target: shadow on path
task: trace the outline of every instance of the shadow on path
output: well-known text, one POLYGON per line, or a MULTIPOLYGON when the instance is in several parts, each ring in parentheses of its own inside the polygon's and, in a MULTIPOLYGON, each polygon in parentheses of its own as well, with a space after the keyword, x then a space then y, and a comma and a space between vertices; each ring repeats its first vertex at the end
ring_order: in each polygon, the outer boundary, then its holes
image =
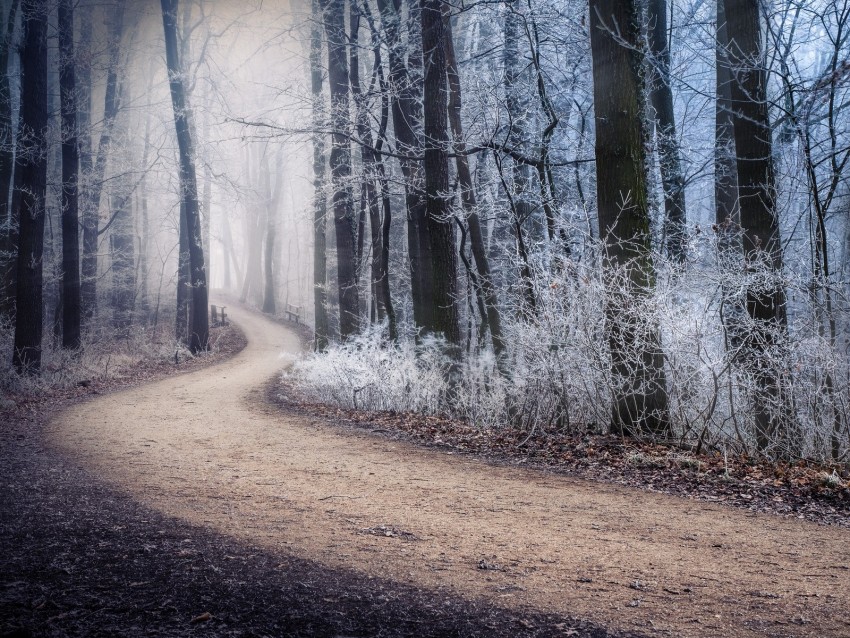
POLYGON ((152 511, 45 448, 38 424, 11 424, 0 436, 0 592, 0 636, 259 636, 486 636, 490 637, 537 636, 627 637, 573 619, 508 610, 454 597, 445 592, 421 589, 344 570, 333 570, 313 562, 241 544, 229 538, 152 511), (210 620, 191 622, 207 612, 212 616, 210 620))

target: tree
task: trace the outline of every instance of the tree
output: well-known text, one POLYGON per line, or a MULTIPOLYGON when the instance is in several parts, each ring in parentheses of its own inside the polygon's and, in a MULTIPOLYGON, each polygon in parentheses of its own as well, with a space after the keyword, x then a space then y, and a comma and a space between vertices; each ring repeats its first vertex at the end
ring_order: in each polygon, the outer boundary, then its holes
POLYGON ((63 136, 62 141, 62 305, 63 318, 62 323, 63 347, 73 349, 79 348, 81 344, 81 309, 78 202, 79 154, 77 127, 76 84, 74 50, 74 19, 73 0, 60 0, 58 14, 60 49, 60 92, 63 136))
POLYGON ((9 197, 13 184, 14 160, 13 129, 13 102, 8 71, 10 54, 13 50, 13 37, 19 4, 19 0, 13 0, 9 7, 0 41, 0 315, 12 316, 16 277, 16 252, 18 223, 13 206, 9 206, 9 197))
POLYGON ((208 293, 202 238, 193 142, 189 128, 189 107, 187 103, 181 63, 178 56, 177 35, 177 0, 161 0, 166 53, 166 58, 178 146, 180 169, 180 194, 188 238, 189 266, 191 278, 191 299, 189 347, 192 354, 207 349, 209 340, 208 293))
POLYGON ((433 274, 433 324, 424 326, 437 334, 442 334, 452 346, 459 346, 461 340, 457 296, 457 256, 449 200, 447 101, 447 80, 442 0, 422 0, 421 18, 424 77, 424 132, 425 136, 424 159, 427 223, 431 249, 433 274))
POLYGON ((664 239, 667 254, 671 259, 682 261, 686 255, 686 224, 685 187, 675 123, 674 107, 670 76, 670 50, 668 40, 667 15, 667 0, 649 0, 648 9, 649 47, 652 57, 653 74, 650 97, 655 117, 660 168, 665 205, 664 239))
MULTIPOLYGON (((407 62, 404 57, 405 47, 401 32, 401 0, 377 0, 388 52, 392 121, 396 145, 402 156, 400 163, 405 182, 405 202, 407 211, 408 247, 411 271, 411 286, 414 320, 418 327, 433 326, 433 274, 431 249, 426 218, 423 163, 421 159, 423 144, 421 129, 422 123, 421 100, 422 96, 421 75, 422 58, 421 33, 417 36, 413 27, 408 32, 407 62)), ((415 14, 415 7, 410 5, 408 14, 415 14)), ((409 3, 415 5, 417 0, 409 3)))
POLYGON ((501 317, 496 291, 493 283, 480 220, 477 208, 476 195, 469 164, 463 132, 461 115, 462 109, 462 86, 455 51, 449 4, 443 3, 442 7, 444 14, 444 47, 449 90, 448 115, 453 137, 460 199, 465 212, 470 236, 472 252, 476 265, 477 275, 488 326, 497 360, 503 373, 507 372, 504 360, 506 348, 502 334, 501 317))
POLYGON ((752 375, 757 388, 754 398, 755 435, 759 449, 765 450, 788 422, 790 408, 783 394, 783 363, 787 328, 786 299, 781 277, 782 261, 772 149, 772 132, 768 111, 766 70, 762 63, 763 50, 759 0, 723 0, 726 20, 726 40, 722 42, 729 58, 732 81, 730 86, 738 184, 738 198, 747 276, 746 308, 750 321, 749 328, 743 336, 738 362, 752 375))
MULTIPOLYGON (((84 323, 91 324, 97 310, 98 250, 98 239, 101 234, 99 215, 104 176, 112 139, 112 132, 121 102, 118 72, 120 48, 123 33, 124 13, 124 2, 116 2, 112 7, 108 17, 109 30, 108 67, 104 99, 103 119, 96 157, 91 162, 88 139, 89 133, 85 133, 80 160, 82 169, 86 174, 86 187, 81 197, 83 242, 82 250, 81 294, 82 316, 84 323)), ((91 125, 89 104, 84 104, 81 114, 89 117, 79 117, 81 125, 87 129, 91 125)), ((84 102, 89 101, 91 88, 87 86, 84 102)), ((90 69, 86 69, 86 76, 90 80, 90 69)), ((86 45, 91 43, 84 39, 86 45)))
POLYGON ((39 373, 41 364, 43 321, 42 297, 43 289, 43 242, 47 177, 47 148, 46 131, 48 122, 47 103, 47 16, 42 3, 37 0, 26 0, 22 3, 23 45, 21 52, 21 106, 17 139, 15 188, 19 192, 14 201, 20 205, 16 215, 19 220, 15 328, 13 364, 18 373, 39 373))
POLYGON ((389 89, 383 66, 381 37, 371 13, 368 2, 363 3, 363 12, 369 25, 372 37, 373 61, 373 73, 377 77, 380 94, 380 118, 372 158, 377 180, 381 205, 380 224, 376 219, 371 228, 373 244, 373 274, 378 320, 387 319, 389 338, 395 342, 398 337, 397 318, 390 287, 390 246, 392 215, 392 206, 385 160, 382 152, 387 140, 387 131, 389 123, 390 99, 389 89))
POLYGON ((635 0, 590 0, 590 31, 593 66, 596 142, 597 196, 600 232, 604 241, 606 274, 606 330, 610 350, 613 390, 611 431, 628 436, 646 432, 658 435, 666 434, 669 427, 668 401, 658 329, 636 313, 640 300, 650 293, 654 280, 645 166, 643 88, 641 80, 640 19, 635 0))
POLYGON ((337 254, 337 267, 340 313, 340 334, 343 341, 357 332, 359 328, 359 307, 356 277, 354 209, 349 181, 351 174, 351 150, 348 133, 349 113, 349 75, 346 42, 344 0, 321 0, 328 49, 328 78, 331 102, 331 119, 333 130, 330 158, 337 254))
POLYGON ((310 68, 313 128, 312 141, 313 147, 314 223, 314 307, 315 319, 314 330, 316 351, 323 351, 327 347, 328 339, 327 293, 326 232, 327 201, 325 193, 325 141, 321 132, 324 116, 322 92, 321 42, 322 28, 322 18, 317 0, 313 0, 310 47, 310 68))

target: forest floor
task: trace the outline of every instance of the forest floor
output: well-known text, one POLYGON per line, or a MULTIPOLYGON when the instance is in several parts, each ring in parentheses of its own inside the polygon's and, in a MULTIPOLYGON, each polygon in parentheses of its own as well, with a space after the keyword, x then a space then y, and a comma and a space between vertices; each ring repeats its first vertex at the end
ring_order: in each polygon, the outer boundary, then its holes
POLYGON ((805 520, 660 493, 462 455, 460 445, 425 448, 387 435, 385 424, 341 428, 335 415, 280 408, 268 400, 268 381, 301 346, 293 331, 255 314, 233 307, 230 315, 244 331, 249 345, 230 360, 190 373, 69 404, 48 419, 40 409, 15 416, 0 435, 0 635, 428 636, 850 636, 850 537, 842 495, 819 500, 823 525, 810 508, 797 508, 805 520))

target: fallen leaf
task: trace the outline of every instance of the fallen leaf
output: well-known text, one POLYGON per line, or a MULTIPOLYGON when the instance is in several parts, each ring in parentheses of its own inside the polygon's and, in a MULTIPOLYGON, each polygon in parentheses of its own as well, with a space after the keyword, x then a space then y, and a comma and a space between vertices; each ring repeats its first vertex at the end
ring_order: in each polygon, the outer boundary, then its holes
POLYGON ((207 611, 191 619, 191 623, 193 624, 202 622, 206 622, 212 619, 213 617, 211 613, 207 611))

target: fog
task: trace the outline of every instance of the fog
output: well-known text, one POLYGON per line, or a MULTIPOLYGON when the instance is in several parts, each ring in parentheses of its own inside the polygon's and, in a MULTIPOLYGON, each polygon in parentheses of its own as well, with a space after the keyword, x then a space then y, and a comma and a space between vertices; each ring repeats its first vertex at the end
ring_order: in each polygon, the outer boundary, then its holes
MULTIPOLYGON (((278 232, 274 254, 277 303, 300 306, 308 323, 312 297, 311 220, 312 183, 309 140, 299 132, 309 120, 308 73, 305 44, 309 15, 299 6, 283 1, 197 1, 180 4, 181 50, 194 123, 197 175, 210 288, 227 289, 261 307, 263 286, 257 244, 270 212, 278 232)), ((125 3, 118 72, 120 103, 106 167, 101 208, 101 226, 109 221, 110 203, 121 197, 130 179, 139 251, 147 257, 139 259, 138 294, 154 316, 173 311, 179 217, 179 171, 172 105, 167 78, 160 2, 125 3)), ((95 150, 103 127, 104 100, 109 62, 105 53, 110 35, 112 7, 93 6, 94 49, 92 136, 95 150)), ((99 248, 101 257, 110 254, 109 233, 103 233, 99 248)), ((109 276, 109 259, 100 259, 101 276, 109 276)), ((86 7, 77 12, 85 20, 86 7)))

